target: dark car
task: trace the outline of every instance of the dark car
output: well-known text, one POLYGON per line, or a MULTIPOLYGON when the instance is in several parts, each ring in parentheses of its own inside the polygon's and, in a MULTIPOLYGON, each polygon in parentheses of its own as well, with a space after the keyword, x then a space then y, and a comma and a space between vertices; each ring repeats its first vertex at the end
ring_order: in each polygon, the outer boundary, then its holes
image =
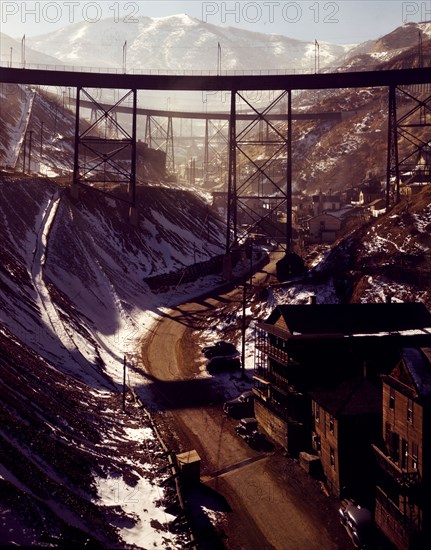
POLYGON ((228 342, 223 341, 219 341, 213 345, 202 348, 202 352, 206 358, 210 359, 221 358, 231 358, 238 357, 239 353, 234 345, 228 342))
POLYGON ((344 525, 356 548, 367 550, 376 548, 376 531, 372 517, 372 516, 369 510, 349 501, 344 501, 339 509, 340 522, 344 525))
POLYGON ((257 418, 250 417, 246 418, 242 418, 238 425, 235 428, 236 433, 246 441, 250 446, 258 448, 265 440, 265 436, 258 431, 258 423, 256 419, 257 418))
POLYGON ((225 413, 236 418, 251 417, 254 413, 254 395, 252 391, 245 391, 235 398, 224 403, 223 408, 225 413))

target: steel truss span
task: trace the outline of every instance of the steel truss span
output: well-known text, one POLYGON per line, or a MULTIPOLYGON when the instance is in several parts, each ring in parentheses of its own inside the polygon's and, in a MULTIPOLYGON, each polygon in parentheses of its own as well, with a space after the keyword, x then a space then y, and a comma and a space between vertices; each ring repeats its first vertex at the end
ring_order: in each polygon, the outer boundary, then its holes
MULTIPOLYGON (((423 98, 425 84, 428 91, 431 81, 430 68, 316 74, 217 76, 106 74, 102 73, 8 68, 0 68, 0 83, 73 87, 77 89, 74 170, 74 190, 85 181, 86 168, 80 160, 79 150, 83 148, 93 153, 96 159, 96 166, 109 164, 116 169, 120 179, 127 182, 132 213, 136 219, 135 189, 136 183, 136 118, 139 113, 150 117, 159 116, 174 117, 201 118, 228 121, 228 193, 226 249, 227 253, 245 237, 239 231, 241 215, 251 221, 252 228, 273 224, 273 215, 283 206, 285 213, 285 231, 280 236, 286 251, 290 251, 292 231, 292 121, 301 117, 292 113, 292 92, 303 90, 343 89, 380 87, 388 89, 387 207, 392 199, 399 200, 400 169, 413 157, 418 158, 428 148, 428 143, 413 133, 429 124, 431 97, 423 98), (136 97, 138 90, 189 91, 228 91, 231 97, 230 113, 191 113, 138 110, 136 97), (133 96, 131 135, 118 123, 112 106, 98 104, 83 88, 122 89, 133 96), (101 118, 106 119, 117 132, 115 139, 107 137, 102 148, 96 149, 86 132, 80 132, 79 109, 90 105, 101 112, 101 118), (244 92, 257 90, 281 93, 274 102, 265 108, 251 105, 244 97, 244 92), (405 116, 397 117, 396 97, 403 94, 414 102, 414 107, 405 116), (258 164, 253 157, 253 147, 260 145, 270 150, 267 163, 258 164), (130 170, 124 173, 124 168, 114 158, 119 149, 130 151, 130 170), (274 202, 265 213, 259 212, 253 199, 263 199, 270 195, 274 202), (398 143, 401 139, 408 141, 413 145, 406 158, 399 159, 398 143), (254 142, 248 135, 250 128, 256 128, 265 138, 254 142), (281 155, 286 159, 283 178, 277 163, 281 155), (249 166, 244 174, 240 173, 237 163, 245 160, 249 166), (238 112, 242 103, 251 111, 245 114, 238 112), (284 108, 271 112, 275 106, 285 104, 284 108), (122 140, 118 140, 118 132, 122 133, 122 140), (279 126, 280 121, 285 121, 285 126, 279 126), (269 190, 263 188, 264 180, 269 190), (403 87, 411 87, 407 93, 403 87), (82 101, 81 92, 86 96, 82 101)), ((339 118, 341 113, 307 113, 310 118, 339 118)), ((130 106, 115 105, 116 112, 130 113, 130 106)), ((209 162, 209 145, 205 161, 209 162)), ((172 132, 167 131, 167 144, 172 132)))

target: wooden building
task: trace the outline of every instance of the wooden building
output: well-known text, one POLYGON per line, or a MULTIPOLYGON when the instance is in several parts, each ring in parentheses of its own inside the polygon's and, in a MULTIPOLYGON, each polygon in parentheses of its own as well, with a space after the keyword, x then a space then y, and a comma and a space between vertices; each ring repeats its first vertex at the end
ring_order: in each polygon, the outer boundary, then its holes
POLYGON ((320 194, 312 196, 313 206, 313 212, 315 216, 324 213, 328 211, 336 211, 340 209, 342 205, 341 196, 340 194, 335 195, 331 194, 327 195, 320 193, 320 194))
POLYGON ((431 360, 431 349, 410 349, 402 349, 402 357, 399 363, 391 373, 383 378, 382 444, 373 446, 378 465, 378 475, 376 496, 375 519, 378 526, 399 550, 413 550, 430 548, 431 542, 431 360))
POLYGON ((341 228, 342 223, 340 218, 326 213, 323 213, 309 219, 307 223, 308 227, 308 232, 307 241, 314 243, 331 243, 335 241, 341 228))
POLYGON ((371 444, 377 440, 381 419, 382 409, 380 387, 363 377, 342 382, 337 388, 311 392, 313 421, 312 444, 313 450, 319 455, 327 487, 335 496, 343 498, 353 497, 364 503, 372 492, 374 485, 374 477, 364 465, 372 463, 372 453, 371 444))
POLYGON ((257 324, 256 339, 256 358, 254 375, 255 409, 256 417, 270 435, 292 455, 311 449, 312 417, 310 391, 335 388, 345 381, 363 376, 365 366, 369 381, 377 380, 379 375, 390 373, 399 360, 399 349, 403 346, 431 345, 431 316, 422 303, 381 303, 377 304, 337 304, 283 305, 276 307, 267 320, 257 324))

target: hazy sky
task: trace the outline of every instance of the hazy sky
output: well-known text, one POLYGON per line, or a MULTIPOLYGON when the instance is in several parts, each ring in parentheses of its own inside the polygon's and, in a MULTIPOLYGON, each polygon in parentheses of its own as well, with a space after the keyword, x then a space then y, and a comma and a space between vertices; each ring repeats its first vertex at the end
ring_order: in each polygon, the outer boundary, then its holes
POLYGON ((254 31, 283 35, 307 41, 321 40, 337 43, 356 43, 381 36, 406 22, 431 20, 431 1, 370 0, 306 1, 263 0, 257 1, 241 0, 226 1, 178 0, 171 1, 123 0, 42 0, 38 1, 0 0, 1 31, 16 38, 47 33, 69 24, 84 20, 96 23, 98 19, 110 17, 133 25, 139 16, 158 17, 181 13, 185 13, 212 24, 234 26, 254 31))

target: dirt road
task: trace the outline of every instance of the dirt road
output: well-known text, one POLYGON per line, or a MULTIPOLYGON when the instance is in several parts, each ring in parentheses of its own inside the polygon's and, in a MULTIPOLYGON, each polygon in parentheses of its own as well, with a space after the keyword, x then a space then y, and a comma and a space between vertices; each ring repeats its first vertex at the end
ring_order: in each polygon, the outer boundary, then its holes
POLYGON ((198 372, 195 359, 201 354, 198 344, 199 327, 207 326, 209 316, 220 304, 239 299, 234 292, 213 298, 202 299, 180 306, 163 317, 149 337, 142 344, 142 360, 146 373, 151 379, 165 411, 160 417, 170 438, 169 442, 174 451, 197 450, 202 459, 201 477, 204 484, 225 498, 228 504, 225 512, 217 516, 222 519, 216 530, 221 542, 218 546, 208 545, 204 548, 302 550, 331 550, 351 548, 351 543, 337 519, 337 503, 323 493, 318 483, 300 469, 296 462, 285 457, 281 449, 274 447, 268 452, 253 450, 233 432, 236 421, 226 416, 222 411, 223 396, 215 378, 196 378, 198 372))

